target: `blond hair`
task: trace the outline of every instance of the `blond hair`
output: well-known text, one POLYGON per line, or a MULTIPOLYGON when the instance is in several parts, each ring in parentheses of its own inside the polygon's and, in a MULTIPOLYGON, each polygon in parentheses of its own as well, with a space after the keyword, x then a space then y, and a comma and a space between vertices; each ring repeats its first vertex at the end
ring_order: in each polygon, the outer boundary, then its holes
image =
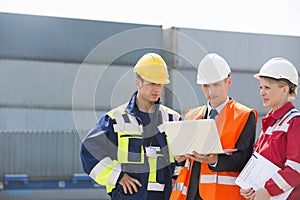
POLYGON ((261 78, 264 78, 268 80, 273 83, 277 83, 279 86, 280 87, 288 86, 289 88, 289 98, 290 100, 294 100, 295 99, 297 95, 297 91, 298 87, 296 84, 294 84, 288 80, 286 79, 280 78, 282 79, 277 79, 270 77, 261 76, 261 78))

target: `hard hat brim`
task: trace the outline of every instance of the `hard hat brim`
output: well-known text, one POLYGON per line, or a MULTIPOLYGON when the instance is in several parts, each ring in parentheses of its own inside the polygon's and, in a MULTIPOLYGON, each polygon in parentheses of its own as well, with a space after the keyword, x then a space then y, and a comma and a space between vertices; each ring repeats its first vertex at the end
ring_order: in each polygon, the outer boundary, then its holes
POLYGON ((257 79, 260 79, 261 75, 258 73, 256 74, 254 74, 253 77, 257 79))
POLYGON ((164 84, 169 84, 170 82, 170 80, 168 79, 159 80, 155 79, 156 80, 152 79, 148 79, 143 77, 142 78, 147 81, 152 83, 166 85, 164 84))

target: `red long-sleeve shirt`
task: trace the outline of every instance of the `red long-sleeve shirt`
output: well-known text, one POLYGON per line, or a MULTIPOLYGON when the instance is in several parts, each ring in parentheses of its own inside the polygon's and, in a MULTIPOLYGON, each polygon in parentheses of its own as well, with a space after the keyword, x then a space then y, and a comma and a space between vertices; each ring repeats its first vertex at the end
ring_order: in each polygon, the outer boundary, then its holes
POLYGON ((291 102, 288 102, 278 110, 269 112, 266 117, 262 119, 262 127, 261 134, 255 145, 256 147, 255 151, 259 153, 276 165, 281 168, 274 176, 265 183, 265 187, 271 196, 276 196, 293 187, 294 189, 288 199, 300 199, 300 112, 296 110, 291 102))

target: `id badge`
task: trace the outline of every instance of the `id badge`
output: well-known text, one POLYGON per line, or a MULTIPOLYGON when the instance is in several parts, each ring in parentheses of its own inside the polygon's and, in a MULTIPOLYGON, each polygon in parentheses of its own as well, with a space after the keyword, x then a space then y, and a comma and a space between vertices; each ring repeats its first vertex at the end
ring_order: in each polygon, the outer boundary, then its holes
POLYGON ((158 147, 154 147, 150 146, 148 147, 146 147, 146 156, 150 157, 155 158, 157 157, 157 153, 158 147))

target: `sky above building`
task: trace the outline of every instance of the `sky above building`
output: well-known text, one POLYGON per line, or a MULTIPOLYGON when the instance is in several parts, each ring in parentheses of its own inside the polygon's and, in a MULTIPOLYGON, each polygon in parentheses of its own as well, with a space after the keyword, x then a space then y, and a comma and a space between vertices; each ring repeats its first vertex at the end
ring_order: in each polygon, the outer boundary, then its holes
POLYGON ((183 1, 169 0, 154 0, 150 1, 136 0, 129 0, 125 1, 119 0, 107 0, 103 1, 95 0, 20 0, 0 0, 0 12, 17 13, 50 16, 107 21, 133 23, 142 24, 161 25, 165 28, 174 27, 203 29, 232 31, 237 32, 261 33, 281 35, 285 35, 300 36, 300 0, 204 0, 187 0, 183 1))

